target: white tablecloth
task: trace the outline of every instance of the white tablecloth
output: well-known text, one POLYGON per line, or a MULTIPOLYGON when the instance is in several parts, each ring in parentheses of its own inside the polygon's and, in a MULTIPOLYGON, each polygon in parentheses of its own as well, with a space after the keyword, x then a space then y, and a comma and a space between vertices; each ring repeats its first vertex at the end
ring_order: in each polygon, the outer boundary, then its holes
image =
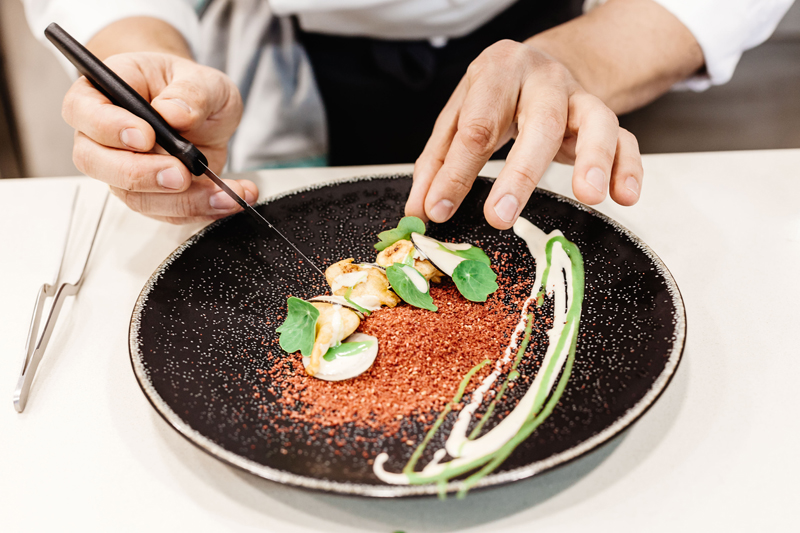
MULTIPOLYGON (((86 218, 98 206, 104 187, 86 178, 0 180, 0 349, 0 443, 0 531, 261 531, 294 532, 550 531, 798 531, 800 521, 800 416, 798 412, 800 302, 800 150, 774 151, 646 156, 644 197, 636 207, 626 209, 607 201, 598 208, 638 234, 667 264, 681 288, 688 314, 688 334, 683 363, 664 396, 633 427, 599 450, 542 476, 496 489, 471 493, 465 501, 426 499, 381 501, 308 492, 264 481, 226 466, 193 446, 161 420, 140 391, 132 372, 127 351, 128 323, 137 294, 158 264, 196 229, 165 225, 132 213, 112 197, 81 294, 66 305, 23 415, 15 412, 10 398, 21 364, 29 319, 38 285, 52 279, 74 183, 84 185, 79 212, 86 218)), ((263 196, 322 180, 409 168, 404 166, 265 171, 254 175, 263 196)), ((554 165, 540 184, 544 187, 570 196, 570 168, 554 165)), ((495 176, 501 167, 494 162, 484 173, 495 176)))

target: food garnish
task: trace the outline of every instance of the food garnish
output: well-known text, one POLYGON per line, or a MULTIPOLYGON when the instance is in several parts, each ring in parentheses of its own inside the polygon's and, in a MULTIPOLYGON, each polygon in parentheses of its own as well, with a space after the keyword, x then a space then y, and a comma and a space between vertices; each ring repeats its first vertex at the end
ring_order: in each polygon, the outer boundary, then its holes
MULTIPOLYGON (((514 232, 526 242, 536 264, 532 291, 522 306, 519 320, 502 357, 484 360, 465 374, 456 394, 436 419, 401 472, 386 471, 388 453, 381 453, 375 459, 372 470, 379 479, 392 484, 419 484, 436 483, 443 491, 449 481, 466 474, 458 497, 463 496, 485 476, 495 470, 553 411, 569 380, 575 353, 584 292, 583 262, 579 249, 557 230, 547 234, 521 217, 514 226, 514 232), (548 343, 538 371, 525 379, 533 379, 524 395, 512 410, 499 415, 496 408, 506 394, 520 379, 519 364, 528 351, 535 314, 552 312, 552 318, 546 320, 548 343), (435 435, 446 427, 448 432, 442 448, 435 452, 431 461, 419 469, 418 464, 432 443, 444 441, 435 435), (470 383, 488 364, 492 371, 471 388, 470 383), (454 410, 459 412, 453 426, 442 423, 454 410), (552 302, 552 311, 544 311, 544 301, 552 302), (491 422, 499 416, 504 416, 500 422, 491 422)), ((310 304, 294 298, 289 298, 287 319, 279 329, 281 346, 288 351, 301 351, 307 374, 326 380, 350 379, 369 369, 378 351, 378 339, 355 331, 371 312, 384 306, 393 307, 402 300, 413 306, 436 312, 438 308, 430 294, 430 283, 439 283, 445 275, 450 276, 461 295, 471 302, 486 302, 489 295, 498 290, 497 276, 486 253, 472 244, 441 242, 424 235, 424 225, 421 220, 405 216, 395 229, 380 234, 381 242, 374 246, 381 250, 375 265, 354 263, 351 258, 331 265, 325 273, 334 296, 316 297, 329 301, 310 304)))
POLYGON ((415 247, 421 253, 434 265, 445 274, 452 277, 455 269, 460 263, 466 260, 476 260, 490 266, 491 262, 487 255, 479 248, 470 244, 464 243, 445 243, 432 238, 419 234, 413 234, 411 238, 415 247))
POLYGON ((373 245, 375 249, 382 251, 389 246, 400 240, 408 240, 412 233, 425 234, 425 225, 423 221, 417 217, 411 216, 406 216, 401 219, 396 228, 382 232, 378 236, 381 241, 373 245))
POLYGON ((428 283, 424 276, 413 267, 406 264, 396 263, 386 269, 386 275, 394 291, 406 302, 414 306, 435 312, 439 309, 433 302, 431 297, 428 283))
POLYGON ((496 282, 497 274, 486 264, 476 260, 465 260, 456 267, 452 275, 452 279, 463 296, 471 301, 478 302, 484 302, 489 294, 494 292, 499 288, 496 282))
POLYGON ((287 303, 287 317, 283 324, 275 330, 280 334, 279 341, 281 348, 290 353, 300 351, 303 356, 310 356, 313 348, 316 335, 316 324, 320 313, 312 304, 295 297, 289 297, 287 303))
POLYGON ((290 296, 287 306, 287 319, 278 329, 281 347, 289 353, 300 351, 304 358, 303 363, 308 375, 315 376, 325 364, 336 360, 339 348, 358 327, 361 320, 382 307, 395 307, 401 300, 413 306, 435 312, 439 310, 430 294, 430 283, 440 283, 445 274, 452 276, 458 290, 470 301, 484 302, 489 294, 497 290, 496 275, 491 269, 489 257, 479 248, 467 243, 446 243, 424 236, 425 224, 417 217, 403 217, 396 228, 378 234, 381 241, 374 246, 380 251, 374 264, 356 263, 350 258, 334 263, 324 272, 332 294, 314 297, 311 304, 290 296), (431 257, 444 266, 444 273, 432 262, 431 257))
POLYGON ((473 390, 469 402, 461 407, 454 425, 450 429, 443 446, 433 454, 433 460, 418 470, 417 464, 453 406, 459 402, 472 377, 486 362, 481 363, 466 374, 453 400, 440 415, 401 472, 388 472, 385 467, 389 458, 386 452, 379 454, 372 468, 378 478, 389 484, 438 484, 442 498, 449 481, 472 472, 462 483, 457 497, 462 497, 484 477, 495 470, 552 412, 562 395, 570 376, 575 356, 584 292, 583 259, 576 245, 568 240, 556 229, 548 235, 521 217, 514 225, 514 232, 525 241, 536 263, 536 279, 532 290, 522 307, 520 319, 504 355, 495 361, 492 372, 473 390), (545 296, 553 301, 553 316, 548 333, 549 342, 539 369, 528 389, 513 409, 498 423, 486 431, 485 426, 494 413, 495 407, 512 382, 519 377, 518 366, 528 347, 533 320, 532 307, 542 308, 545 296), (473 417, 484 402, 484 398, 492 398, 479 420, 473 424, 473 417), (498 379, 504 375, 502 382, 498 387, 498 379))

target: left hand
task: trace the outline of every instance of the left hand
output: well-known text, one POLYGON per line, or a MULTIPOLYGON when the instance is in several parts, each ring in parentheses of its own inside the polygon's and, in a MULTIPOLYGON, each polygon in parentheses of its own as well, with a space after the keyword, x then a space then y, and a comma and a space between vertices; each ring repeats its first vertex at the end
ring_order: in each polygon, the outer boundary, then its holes
POLYGON ((638 201, 643 177, 641 157, 635 136, 620 127, 616 115, 601 100, 585 91, 564 65, 545 53, 529 45, 510 41, 501 41, 486 49, 471 65, 436 121, 431 137, 415 165, 413 186, 406 205, 406 214, 443 223, 454 214, 483 166, 494 152, 512 138, 516 140, 485 204, 484 214, 489 224, 499 229, 508 229, 513 225, 551 161, 574 164, 572 183, 575 197, 586 204, 596 204, 604 200, 608 190, 613 200, 622 205, 633 205, 638 201))

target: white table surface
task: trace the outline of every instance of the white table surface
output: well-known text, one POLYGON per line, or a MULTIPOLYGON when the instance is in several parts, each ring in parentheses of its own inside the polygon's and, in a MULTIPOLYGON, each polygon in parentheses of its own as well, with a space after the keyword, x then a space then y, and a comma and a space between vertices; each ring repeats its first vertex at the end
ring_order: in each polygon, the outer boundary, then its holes
MULTIPOLYGON (((800 280, 800 150, 645 156, 646 183, 641 203, 629 209, 607 201, 598 208, 632 230, 656 251, 674 274, 685 300, 689 328, 683 362, 666 393, 640 421, 601 449, 545 475, 499 488, 470 494, 465 501, 426 499, 381 501, 308 492, 264 481, 225 465, 196 448, 168 426, 147 402, 132 373, 127 346, 128 325, 133 305, 145 281, 164 258, 198 228, 168 226, 132 213, 113 197, 80 295, 68 303, 40 368, 26 411, 17 415, 10 398, 20 368, 29 319, 38 285, 52 278, 73 184, 84 184, 85 218, 104 188, 87 178, 0 180, 0 394, 0 498, 0 531, 269 531, 284 532, 561 531, 800 531, 800 352, 800 280)), ((320 180, 407 168, 411 166, 264 171, 255 176, 263 197, 320 180)), ((541 185, 570 196, 570 168, 553 165, 541 185)), ((496 176, 500 165, 491 163, 484 173, 496 176)))

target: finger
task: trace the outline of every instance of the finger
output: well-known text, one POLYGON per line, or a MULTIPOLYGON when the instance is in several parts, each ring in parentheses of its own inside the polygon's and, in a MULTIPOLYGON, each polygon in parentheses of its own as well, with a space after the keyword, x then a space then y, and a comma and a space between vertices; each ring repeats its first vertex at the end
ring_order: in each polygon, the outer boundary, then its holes
POLYGON ((432 133, 422 153, 414 164, 413 183, 405 208, 405 214, 427 220, 424 208, 424 202, 434 177, 444 163, 445 157, 457 130, 457 124, 459 112, 467 92, 467 82, 465 77, 461 81, 436 120, 432 133))
POLYGON ((634 135, 620 127, 617 143, 617 148, 611 178, 610 191, 612 199, 620 205, 631 206, 638 202, 640 196, 643 179, 643 172, 642 161, 638 143, 634 135))
MULTIPOLYGON (((194 180, 191 186, 183 193, 175 195, 133 192, 111 186, 112 192, 118 197, 130 208, 135 211, 154 218, 185 219, 186 222, 200 220, 212 220, 235 213, 242 209, 237 203, 211 181, 204 178, 199 178, 194 180)), ((254 204, 258 196, 258 189, 252 182, 245 180, 223 180, 226 184, 249 204, 254 204)))
POLYGON ((167 122, 179 131, 193 133, 192 141, 202 144, 226 144, 238 123, 241 112, 241 101, 238 91, 229 79, 216 70, 208 68, 199 68, 195 65, 179 63, 176 67, 176 72, 168 84, 152 101, 152 106, 164 117, 167 122), (235 115, 235 120, 228 120, 230 114, 235 115), (225 116, 225 120, 216 120, 225 116))
POLYGON ((558 151, 563 139, 567 121, 568 97, 563 86, 531 82, 526 85, 519 101, 526 102, 518 119, 519 134, 510 152, 505 165, 499 175, 485 203, 484 214, 488 223, 499 229, 508 229, 513 225, 548 166, 558 151))
POLYGON ((615 156, 619 131, 619 124, 616 115, 597 98, 587 93, 581 92, 570 97, 570 130, 578 133, 575 148, 575 165, 573 173, 573 191, 577 199, 586 204, 596 204, 605 200, 615 156))
POLYGON ((188 189, 192 183, 192 176, 186 167, 178 160, 170 155, 155 153, 141 153, 102 146, 82 133, 76 131, 73 149, 73 161, 78 170, 89 176, 100 180, 115 188, 133 192, 179 193, 188 189))
POLYGON ((111 103, 109 99, 92 86, 84 77, 74 83, 64 98, 62 109, 62 115, 65 121, 76 130, 82 132, 97 143, 114 148, 145 152, 151 150, 155 143, 155 133, 148 123, 124 109, 111 103))
POLYGON ((471 83, 458 117, 457 128, 443 163, 434 177, 427 193, 424 204, 425 213, 433 222, 444 222, 454 214, 470 189, 477 175, 495 150, 501 138, 512 122, 516 110, 519 91, 519 77, 515 75, 504 75, 500 72, 490 72, 471 83))

